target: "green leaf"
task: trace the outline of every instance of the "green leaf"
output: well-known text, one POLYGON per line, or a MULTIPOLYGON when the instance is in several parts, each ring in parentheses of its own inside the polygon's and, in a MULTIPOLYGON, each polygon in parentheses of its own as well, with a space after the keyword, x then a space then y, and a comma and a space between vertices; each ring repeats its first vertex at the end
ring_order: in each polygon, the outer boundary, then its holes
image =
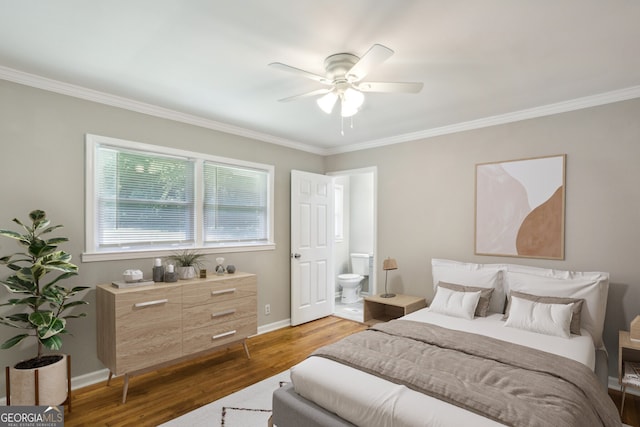
POLYGON ((70 303, 66 304, 65 303, 62 307, 63 310, 66 310, 76 306, 83 305, 87 305, 88 303, 87 301, 79 300, 78 301, 74 301, 70 303))
POLYGON ((38 209, 39 210, 34 210, 29 213, 29 216, 33 223, 41 221, 46 218, 46 212, 38 209))
POLYGON ((23 237, 21 234, 14 231, 4 229, 0 229, 0 235, 17 240, 21 240, 23 237))
POLYGON ((15 328, 20 329, 25 329, 23 327, 12 322, 10 322, 3 317, 0 317, 0 324, 2 324, 6 326, 15 328))
POLYGON ((63 316, 64 319, 72 319, 85 317, 88 315, 85 313, 81 313, 76 315, 71 315, 63 316))
POLYGON ((28 249, 30 254, 36 258, 40 258, 52 253, 58 248, 54 245, 48 245, 46 241, 39 239, 35 239, 31 244, 28 249))
POLYGON ((47 348, 53 350, 60 350, 62 347, 62 341, 60 337, 56 335, 43 339, 41 337, 40 342, 47 348))
MULTIPOLYGON (((49 287, 53 286, 56 283, 61 280, 66 279, 70 277, 78 275, 76 274, 78 273, 73 271, 71 272, 65 272, 61 274, 49 283, 44 286, 43 288, 43 292, 49 287)), ((73 287, 72 292, 74 288, 73 287)), ((84 287, 87 288, 89 287, 84 287)))
POLYGON ((43 303, 41 298, 30 296, 32 297, 28 297, 19 299, 9 299, 6 303, 0 304, 0 306, 8 306, 27 305, 32 307, 39 304, 39 303, 43 303))
POLYGON ((10 292, 15 293, 31 293, 34 288, 34 284, 29 281, 23 281, 16 275, 13 276, 10 276, 4 280, 0 280, 0 283, 6 287, 10 292))
POLYGON ((3 343, 0 347, 2 349, 8 349, 12 347, 21 342, 21 341, 29 336, 28 334, 21 334, 9 339, 3 343))
POLYGON ((57 225, 49 227, 50 221, 47 220, 46 224, 43 223, 38 225, 37 230, 39 231, 38 234, 39 235, 50 233, 57 229, 61 228, 64 226, 62 225, 57 225), (48 227, 49 228, 46 228, 44 227, 48 227))
POLYGON ((58 334, 65 330, 66 320, 62 318, 54 318, 52 322, 48 325, 44 327, 39 327, 37 330, 38 336, 41 340, 49 338, 58 334))
POLYGON ((18 271, 16 273, 17 278, 22 282, 25 283, 34 283, 36 282, 34 278, 33 270, 34 268, 38 269, 42 269, 42 267, 36 264, 35 264, 30 268, 22 268, 18 271))
POLYGON ((53 238, 46 240, 46 243, 49 245, 56 245, 60 243, 67 242, 69 241, 69 239, 64 237, 55 237, 57 238, 53 238))
POLYGON ((48 270, 56 270, 64 272, 77 272, 78 268, 77 266, 69 262, 73 256, 63 251, 58 251, 45 255, 39 262, 48 270))
POLYGON ((13 321, 26 323, 30 323, 29 320, 29 315, 26 313, 18 313, 7 316, 6 319, 13 321))
POLYGON ((29 321, 34 325, 39 328, 44 327, 48 327, 52 323, 53 317, 53 313, 49 311, 40 311, 29 314, 29 321))

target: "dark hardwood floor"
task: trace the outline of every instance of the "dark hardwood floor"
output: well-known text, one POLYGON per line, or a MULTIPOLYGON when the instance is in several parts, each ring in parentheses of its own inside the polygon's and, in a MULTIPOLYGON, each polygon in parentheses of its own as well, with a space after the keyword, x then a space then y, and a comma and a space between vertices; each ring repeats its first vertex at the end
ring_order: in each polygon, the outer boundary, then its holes
MULTIPOLYGON (((636 427, 640 427, 640 397, 627 393, 626 396, 624 408, 624 412, 622 415, 622 419, 623 423, 636 427)), ((621 399, 622 395, 620 391, 611 389, 609 389, 609 393, 619 410, 621 403, 621 399)))
MULTIPOLYGON (((115 378, 109 387, 104 382, 73 391, 73 411, 65 414, 65 426, 155 426, 191 411, 252 384, 283 371, 300 362, 318 347, 338 340, 355 332, 366 329, 364 324, 334 317, 329 317, 295 327, 289 327, 250 338, 248 342, 252 358, 246 359, 242 345, 237 345, 201 358, 131 378, 127 402, 121 404, 122 378, 115 378)), ((640 427, 640 397, 627 394, 623 417, 623 422, 636 427, 640 427)), ((611 389, 609 393, 619 409, 622 394, 611 389)))
POLYGON ((334 317, 329 317, 298 326, 285 328, 253 337, 247 340, 252 359, 246 359, 243 347, 239 344, 204 357, 130 378, 127 403, 121 403, 123 381, 121 377, 113 379, 109 386, 104 382, 73 391, 72 412, 65 411, 65 427, 80 426, 156 426, 285 370, 300 362, 318 347, 338 340, 355 332, 366 329, 364 324, 334 317))

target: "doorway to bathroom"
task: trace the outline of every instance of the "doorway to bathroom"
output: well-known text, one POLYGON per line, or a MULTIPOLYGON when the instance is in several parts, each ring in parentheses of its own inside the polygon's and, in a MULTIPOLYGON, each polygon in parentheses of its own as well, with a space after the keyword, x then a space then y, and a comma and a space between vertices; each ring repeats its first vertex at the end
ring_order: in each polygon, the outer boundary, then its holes
POLYGON ((363 298, 368 295, 375 295, 377 290, 376 285, 376 246, 377 214, 376 208, 377 182, 377 167, 350 170, 328 173, 333 177, 335 199, 334 214, 335 235, 334 240, 334 261, 335 315, 357 321, 362 322, 364 317, 363 304, 363 298), (355 290, 351 289, 344 291, 339 282, 348 283, 349 281, 339 280, 338 276, 348 274, 358 274, 362 277, 355 290), (364 264, 363 259, 368 260, 364 264))

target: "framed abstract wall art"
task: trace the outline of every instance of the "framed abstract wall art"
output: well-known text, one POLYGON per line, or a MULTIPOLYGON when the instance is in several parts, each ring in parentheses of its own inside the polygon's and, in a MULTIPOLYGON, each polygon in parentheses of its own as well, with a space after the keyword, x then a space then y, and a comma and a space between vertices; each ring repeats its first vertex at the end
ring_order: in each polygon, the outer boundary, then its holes
POLYGON ((480 164, 476 165, 475 251, 476 255, 485 255, 556 259, 564 259, 565 185, 565 173, 566 155, 551 156, 480 164))

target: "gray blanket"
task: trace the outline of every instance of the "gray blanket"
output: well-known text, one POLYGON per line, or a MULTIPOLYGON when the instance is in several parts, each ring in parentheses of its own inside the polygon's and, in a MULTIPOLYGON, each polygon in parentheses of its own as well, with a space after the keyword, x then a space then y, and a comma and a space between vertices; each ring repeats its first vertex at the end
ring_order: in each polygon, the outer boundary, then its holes
POLYGON ((602 388, 593 372, 581 363, 559 356, 495 339, 418 322, 403 320, 392 320, 319 349, 313 355, 331 359, 419 391, 507 425, 516 426, 621 426, 621 421, 614 403, 602 388))

